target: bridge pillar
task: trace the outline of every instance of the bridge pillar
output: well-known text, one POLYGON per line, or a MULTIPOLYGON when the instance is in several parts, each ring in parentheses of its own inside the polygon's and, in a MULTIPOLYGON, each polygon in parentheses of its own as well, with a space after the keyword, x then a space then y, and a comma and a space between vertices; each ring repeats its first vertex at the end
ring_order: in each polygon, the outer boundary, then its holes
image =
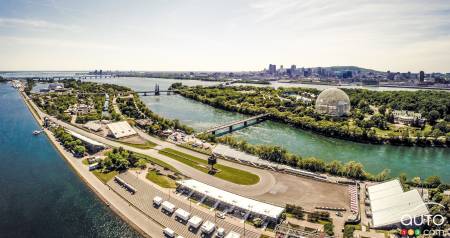
POLYGON ((244 127, 247 127, 248 123, 248 121, 244 121, 244 127))
POLYGON ((212 131, 212 135, 215 135, 216 133, 216 131, 212 131))
POLYGON ((229 132, 231 133, 233 129, 233 128, 232 124, 230 127, 229 125, 229 132))

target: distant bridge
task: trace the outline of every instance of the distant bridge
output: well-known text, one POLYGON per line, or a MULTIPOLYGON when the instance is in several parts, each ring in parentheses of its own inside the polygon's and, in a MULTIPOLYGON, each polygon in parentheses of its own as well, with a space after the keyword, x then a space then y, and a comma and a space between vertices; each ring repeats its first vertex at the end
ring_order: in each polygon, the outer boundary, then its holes
POLYGON ((174 94, 179 91, 175 90, 159 90, 157 91, 135 91, 135 93, 140 94, 143 96, 158 96, 162 94, 160 93, 166 93, 168 95, 174 94))
POLYGON ((41 76, 21 77, 11 77, 11 79, 23 79, 30 80, 47 81, 52 82, 50 81, 68 80, 72 79, 76 80, 87 79, 94 79, 111 78, 115 78, 119 76, 113 75, 76 75, 74 76, 41 76))
POLYGON ((242 124, 243 126, 241 128, 256 124, 261 122, 267 119, 267 117, 271 114, 267 113, 264 113, 266 114, 262 114, 251 117, 241 120, 235 121, 225 124, 214 127, 207 130, 203 132, 198 133, 200 134, 207 133, 211 133, 216 136, 217 131, 220 131, 226 129, 225 133, 230 133, 238 128, 232 126, 236 126, 242 124), (254 121, 253 122, 253 123, 250 122, 254 121))

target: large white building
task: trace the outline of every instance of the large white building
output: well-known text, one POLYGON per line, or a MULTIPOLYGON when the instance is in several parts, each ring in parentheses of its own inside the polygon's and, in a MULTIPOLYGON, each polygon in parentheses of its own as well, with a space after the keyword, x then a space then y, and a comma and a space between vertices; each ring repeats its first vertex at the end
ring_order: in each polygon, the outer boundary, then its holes
POLYGON ((251 213, 252 214, 269 220, 276 221, 280 217, 285 208, 258 201, 225 191, 200 182, 192 179, 188 179, 186 180, 177 181, 179 188, 187 189, 194 192, 214 200, 220 203, 226 204, 235 208, 238 208, 242 210, 247 212, 247 215, 251 213))
POLYGON ((366 193, 368 197, 370 205, 370 210, 372 218, 372 226, 375 228, 385 228, 400 227, 402 219, 403 219, 412 218, 418 217, 429 214, 426 204, 423 202, 422 198, 417 190, 412 190, 404 192, 401 184, 398 179, 375 185, 369 186, 366 193))
POLYGON ((110 135, 115 138, 117 139, 131 136, 137 134, 137 132, 130 126, 128 122, 124 121, 119 121, 121 122, 116 122, 108 124, 107 125, 107 126, 110 131, 110 135))

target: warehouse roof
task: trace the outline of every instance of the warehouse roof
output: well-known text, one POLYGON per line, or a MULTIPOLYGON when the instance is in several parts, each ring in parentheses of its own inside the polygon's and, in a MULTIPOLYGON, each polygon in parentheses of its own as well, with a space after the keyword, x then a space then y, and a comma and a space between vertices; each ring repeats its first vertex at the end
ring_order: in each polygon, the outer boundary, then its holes
POLYGON ((428 214, 428 210, 419 193, 417 190, 412 190, 404 193, 402 187, 398 180, 393 180, 391 181, 372 186, 368 188, 372 214, 373 226, 376 228, 394 225, 401 222, 402 217, 409 217, 413 218, 428 214))
POLYGON ((69 130, 66 131, 74 137, 84 142, 85 143, 96 146, 99 146, 106 147, 105 145, 101 143, 84 136, 73 131, 69 130))
POLYGON ((125 121, 121 121, 119 122, 118 122, 107 124, 107 126, 115 138, 120 138, 130 136, 138 133, 125 121))
POLYGON ((186 179, 188 180, 177 181, 177 183, 183 186, 214 199, 225 203, 231 205, 241 208, 241 209, 249 211, 275 219, 276 219, 281 215, 284 210, 284 208, 261 202, 222 190, 200 182, 192 179, 186 179))

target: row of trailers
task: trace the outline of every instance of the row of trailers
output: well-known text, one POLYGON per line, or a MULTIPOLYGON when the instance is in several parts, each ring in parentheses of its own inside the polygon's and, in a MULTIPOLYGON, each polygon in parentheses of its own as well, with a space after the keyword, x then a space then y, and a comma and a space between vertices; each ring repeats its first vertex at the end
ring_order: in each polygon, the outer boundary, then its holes
POLYGON ((135 194, 137 191, 138 190, 131 185, 125 182, 124 180, 117 176, 114 177, 115 182, 116 182, 131 193, 131 194, 135 194))
MULTIPOLYGON (((168 201, 164 201, 161 197, 157 196, 153 198, 153 206, 157 207, 161 207, 161 211, 168 214, 174 214, 175 219, 179 222, 187 225, 189 230, 192 231, 200 229, 202 237, 210 237, 215 231, 215 237, 222 238, 240 238, 240 234, 230 231, 227 235, 224 229, 220 227, 216 227, 216 224, 210 221, 203 221, 203 219, 196 215, 192 216, 189 212, 181 208, 176 209, 176 206, 168 201)), ((180 236, 176 236, 175 232, 167 227, 163 229, 163 234, 167 237, 171 237, 184 238, 180 236)))

